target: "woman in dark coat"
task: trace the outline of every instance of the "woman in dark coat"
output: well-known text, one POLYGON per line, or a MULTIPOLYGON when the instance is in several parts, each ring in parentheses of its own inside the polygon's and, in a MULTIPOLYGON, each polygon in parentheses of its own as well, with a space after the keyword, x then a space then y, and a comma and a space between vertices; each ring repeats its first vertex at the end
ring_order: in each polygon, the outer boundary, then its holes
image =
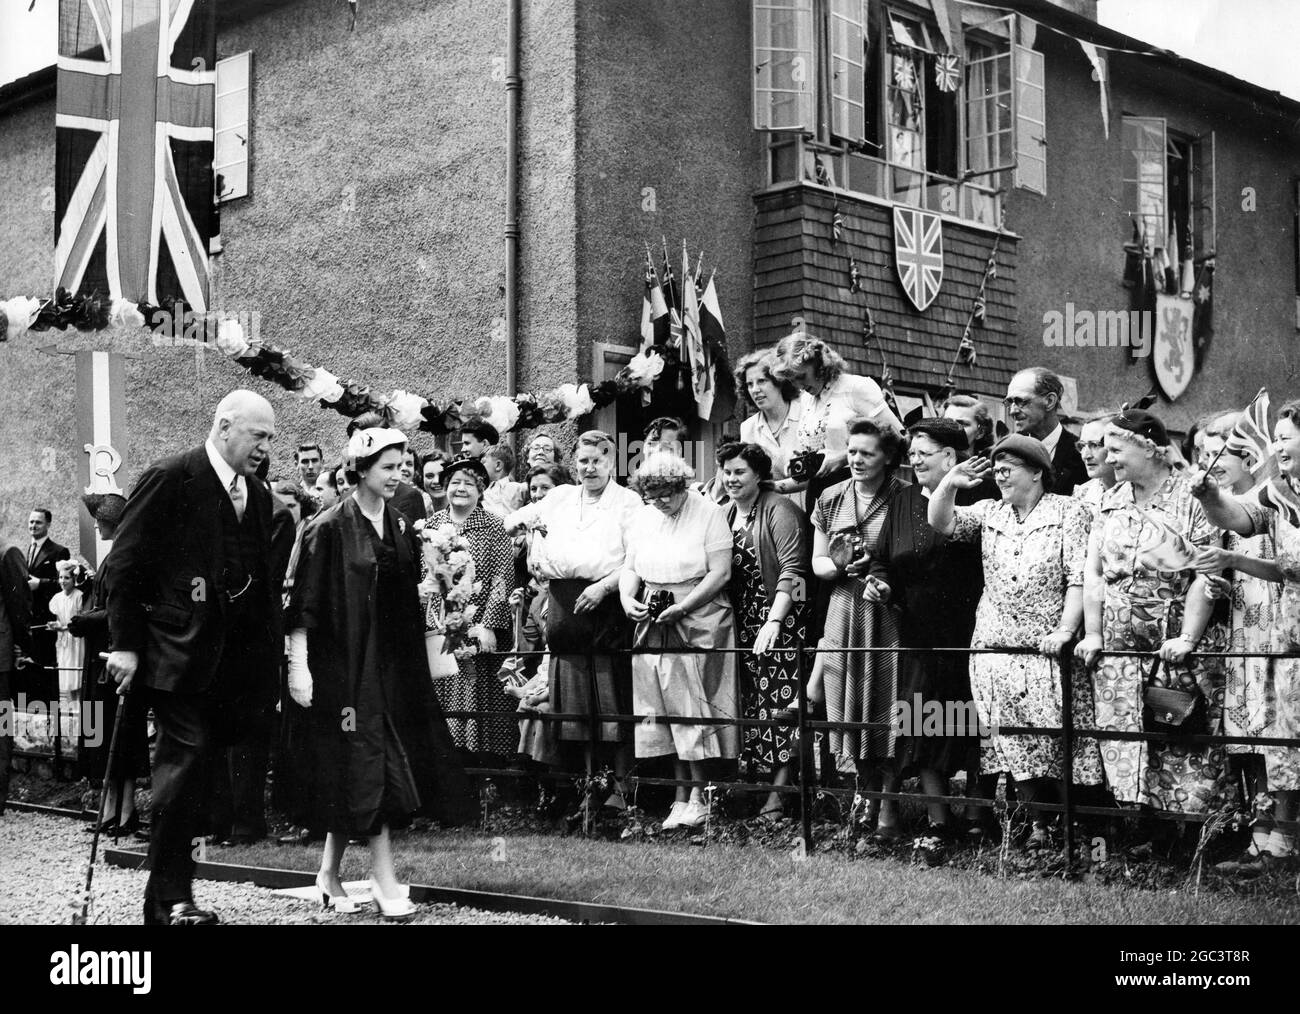
POLYGON ((408 918, 415 912, 397 880, 389 840, 389 828, 404 828, 418 811, 450 824, 470 818, 476 805, 433 691, 424 648, 422 616, 417 589, 420 551, 417 533, 388 502, 396 490, 405 440, 399 431, 374 428, 355 432, 349 446, 349 481, 356 483, 355 494, 322 514, 305 531, 287 624, 291 631, 289 689, 294 701, 311 710, 319 793, 327 837, 317 881, 324 902, 341 911, 352 911, 338 873, 348 838, 370 838, 372 897, 385 918, 408 918))
MULTIPOLYGON (((105 575, 112 559, 111 551, 99 564, 87 610, 69 619, 68 633, 85 639, 81 697, 83 721, 78 746, 79 773, 94 784, 107 780, 102 811, 98 817, 101 833, 129 834, 139 828, 140 822, 134 801, 136 779, 149 777, 150 767, 145 707, 138 695, 128 698, 112 774, 106 771, 112 732, 121 699, 112 680, 108 679, 101 653, 109 651, 109 633, 106 604, 105 575)), ((90 494, 83 497, 101 539, 111 542, 127 500, 117 494, 90 494)))
MULTIPOLYGON (((927 520, 928 496, 970 445, 961 424, 949 419, 926 419, 911 427, 910 458, 917 482, 900 493, 893 503, 872 555, 867 598, 890 603, 899 610, 900 645, 909 648, 968 648, 973 634, 976 610, 983 588, 983 571, 978 547, 948 539, 931 528, 927 520)), ((948 780, 960 769, 973 779, 978 769, 978 732, 970 686, 967 655, 957 652, 901 655, 899 687, 905 723, 897 745, 900 775, 918 774, 926 794, 948 795, 948 780), (926 709, 936 708, 942 734, 922 734, 926 709)), ((945 834, 951 819, 947 805, 930 804, 931 829, 938 834, 945 834)), ((984 489, 962 491, 963 506, 981 497, 984 489)))
MULTIPOLYGON (((723 487, 730 498, 727 519, 734 540, 730 591, 736 619, 738 647, 751 649, 739 657, 741 698, 745 719, 770 720, 799 706, 799 654, 806 636, 805 608, 810 564, 805 515, 786 497, 764 486, 772 479, 772 461, 766 450, 754 442, 726 444, 716 453, 723 487)), ((790 727, 746 727, 744 755, 750 765, 760 764, 771 770, 773 787, 788 784, 796 748, 790 727)), ((781 795, 773 790, 758 813, 761 819, 776 821, 782 816, 781 795)))

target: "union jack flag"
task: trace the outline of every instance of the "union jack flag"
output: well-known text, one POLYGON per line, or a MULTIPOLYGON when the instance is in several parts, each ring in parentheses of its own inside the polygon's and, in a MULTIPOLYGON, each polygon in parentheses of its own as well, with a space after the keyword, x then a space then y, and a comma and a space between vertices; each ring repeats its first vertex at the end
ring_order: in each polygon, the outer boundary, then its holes
POLYGON ((1266 389, 1261 388, 1232 429, 1225 442, 1225 451, 1241 457, 1253 458, 1252 473, 1257 474, 1269 465, 1271 444, 1269 424, 1270 399, 1266 389))
POLYGON ((957 56, 952 54, 945 54, 935 58, 935 81, 937 89, 943 92, 956 92, 959 82, 959 60, 957 56))
POLYGON ((942 223, 938 215, 910 208, 894 208, 894 225, 896 265, 903 289, 919 311, 924 311, 937 296, 942 282, 944 269, 943 256, 942 223))
POLYGON ((94 291, 156 305, 182 301, 195 311, 208 310, 209 278, 208 247, 213 226, 213 158, 216 49, 215 0, 60 0, 56 117, 55 284, 73 291, 94 291))

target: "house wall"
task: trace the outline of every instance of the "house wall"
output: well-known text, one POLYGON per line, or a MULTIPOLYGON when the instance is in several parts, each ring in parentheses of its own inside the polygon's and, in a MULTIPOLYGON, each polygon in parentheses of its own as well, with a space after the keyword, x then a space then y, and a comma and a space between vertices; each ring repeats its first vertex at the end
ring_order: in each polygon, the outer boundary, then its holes
MULTIPOLYGON (((218 37, 219 56, 253 50, 252 194, 222 208, 223 255, 217 261, 216 309, 260 315, 260 335, 307 360, 379 390, 412 389, 433 398, 504 393, 505 88, 505 0, 398 0, 362 5, 355 32, 349 32, 347 7, 328 0, 305 0, 227 27, 218 37)), ((330 456, 343 443, 344 419, 238 370, 217 353, 155 347, 144 330, 123 333, 34 335, 1 351, 0 532, 19 533, 33 502, 50 503, 56 512, 56 535, 70 539, 77 496, 72 359, 38 355, 38 345, 110 348, 142 354, 126 364, 128 446, 123 485, 150 461, 203 440, 216 402, 230 388, 246 385, 270 398, 279 418, 274 472, 291 473, 293 447, 315 437, 330 456), (40 470, 45 447, 56 449, 54 472, 40 470)), ((522 43, 520 388, 528 389, 572 379, 576 366, 574 0, 531 0, 523 5, 522 43)), ((54 102, 44 101, 0 120, 0 229, 0 294, 39 294, 49 291, 53 243, 52 198, 44 199, 54 177, 54 102)))

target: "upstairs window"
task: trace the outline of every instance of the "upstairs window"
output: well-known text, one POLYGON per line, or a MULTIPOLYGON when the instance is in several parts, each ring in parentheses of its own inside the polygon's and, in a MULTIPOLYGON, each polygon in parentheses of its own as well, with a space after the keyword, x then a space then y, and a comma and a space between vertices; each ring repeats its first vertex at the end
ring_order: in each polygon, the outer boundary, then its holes
POLYGON ((1215 157, 1214 134, 1190 135, 1169 131, 1165 118, 1125 116, 1122 121, 1122 191, 1124 207, 1137 223, 1139 232, 1146 235, 1153 249, 1167 248, 1171 231, 1176 244, 1170 261, 1181 262, 1190 243, 1195 259, 1206 257, 1215 250, 1215 157))

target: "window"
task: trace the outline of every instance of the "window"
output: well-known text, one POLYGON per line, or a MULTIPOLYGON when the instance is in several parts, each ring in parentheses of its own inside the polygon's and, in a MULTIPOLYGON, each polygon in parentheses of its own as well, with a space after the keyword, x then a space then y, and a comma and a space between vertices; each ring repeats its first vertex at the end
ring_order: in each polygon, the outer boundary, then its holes
POLYGON ((770 131, 768 169, 771 183, 804 180, 997 226, 1001 175, 1015 168, 1014 184, 1045 193, 1045 107, 1043 55, 1026 47, 1013 45, 1015 15, 988 18, 986 8, 961 10, 965 26, 949 22, 942 31, 929 10, 899 2, 891 5, 863 0, 754 0, 755 127, 770 131))
POLYGON ((1196 136, 1171 132, 1163 118, 1124 116, 1122 131, 1123 154, 1122 181, 1124 206, 1154 249, 1166 249, 1172 234, 1175 248, 1169 252, 1172 263, 1182 262, 1189 244, 1196 259, 1208 256, 1215 249, 1214 133, 1196 136))
POLYGON ((217 201, 222 202, 249 196, 250 117, 251 51, 218 61, 216 69, 215 134, 214 171, 218 178, 217 201))

